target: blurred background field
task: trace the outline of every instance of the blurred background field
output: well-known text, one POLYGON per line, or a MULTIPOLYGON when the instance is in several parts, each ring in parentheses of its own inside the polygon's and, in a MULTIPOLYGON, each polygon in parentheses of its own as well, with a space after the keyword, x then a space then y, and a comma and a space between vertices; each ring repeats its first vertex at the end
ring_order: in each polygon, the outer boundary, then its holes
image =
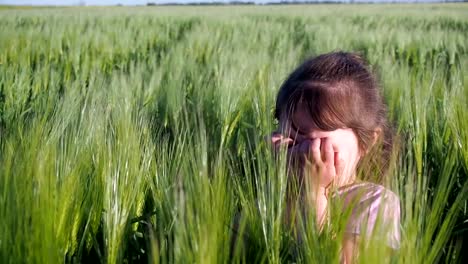
POLYGON ((299 243, 282 222, 286 178, 283 165, 275 162, 263 140, 275 127, 273 112, 276 91, 291 70, 307 57, 336 50, 356 51, 364 55, 379 74, 390 117, 399 136, 400 155, 392 162, 392 175, 384 183, 401 197, 401 248, 390 256, 383 243, 372 243, 360 256, 359 263, 408 263, 463 262, 463 250, 468 249, 468 103, 468 4, 434 4, 368 5, 343 5, 132 7, 0 8, 0 263, 150 262, 154 263, 291 262, 320 263, 339 262, 339 240, 308 226, 300 231, 306 239, 299 243))

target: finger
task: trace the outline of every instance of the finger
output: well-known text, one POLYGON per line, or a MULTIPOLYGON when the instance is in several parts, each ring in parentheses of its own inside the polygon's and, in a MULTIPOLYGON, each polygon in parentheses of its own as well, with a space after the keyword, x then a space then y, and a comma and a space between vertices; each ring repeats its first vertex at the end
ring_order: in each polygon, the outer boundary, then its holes
POLYGON ((321 148, 322 160, 328 165, 334 165, 334 153, 332 145, 329 138, 324 138, 322 139, 321 148))
POLYGON ((318 165, 320 165, 324 162, 322 162, 320 149, 321 145, 321 139, 319 138, 317 138, 313 140, 311 146, 311 150, 313 162, 318 165))
POLYGON ((339 152, 334 152, 334 163, 335 167, 336 175, 342 175, 344 168, 344 162, 339 152))
POLYGON ((292 145, 294 141, 292 140, 294 139, 288 138, 282 138, 275 144, 282 145, 292 145))
POLYGON ((274 144, 283 138, 285 137, 280 133, 278 132, 273 132, 270 137, 271 142, 274 144))
POLYGON ((271 143, 275 145, 282 144, 288 144, 288 145, 293 143, 293 140, 291 138, 283 136, 282 134, 277 133, 273 133, 271 137, 271 143))

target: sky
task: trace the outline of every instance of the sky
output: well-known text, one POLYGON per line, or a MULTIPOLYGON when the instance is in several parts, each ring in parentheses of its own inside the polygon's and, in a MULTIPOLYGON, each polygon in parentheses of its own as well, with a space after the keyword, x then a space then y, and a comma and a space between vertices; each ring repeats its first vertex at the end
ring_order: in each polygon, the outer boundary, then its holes
MULTIPOLYGON (((145 5, 149 2, 155 3, 178 2, 182 3, 191 2, 208 2, 219 1, 217 0, 172 0, 174 1, 168 0, 0 0, 0 4, 17 5, 77 5, 81 3, 85 3, 87 5, 115 5, 119 4, 126 5, 145 5)), ((218 2, 230 2, 228 0, 222 0, 218 2)))
MULTIPOLYGON (((0 5, 4 4, 5 5, 77 5, 81 3, 85 3, 87 5, 115 5, 119 4, 128 5, 145 5, 149 2, 157 3, 178 2, 176 3, 199 2, 228 2, 231 0, 0 0, 0 5)), ((251 1, 259 3, 281 1, 279 0, 240 0, 243 1, 251 1)), ((392 1, 399 2, 406 2, 406 0, 369 0, 376 2, 388 2, 392 1)), ((439 0, 408 0, 414 2, 422 1, 429 2, 436 2, 439 0)))
POLYGON ((24 5, 76 5, 82 2, 86 3, 88 5, 114 5, 118 4, 131 5, 145 5, 149 2, 155 2, 157 1, 145 0, 0 0, 0 4, 24 5))

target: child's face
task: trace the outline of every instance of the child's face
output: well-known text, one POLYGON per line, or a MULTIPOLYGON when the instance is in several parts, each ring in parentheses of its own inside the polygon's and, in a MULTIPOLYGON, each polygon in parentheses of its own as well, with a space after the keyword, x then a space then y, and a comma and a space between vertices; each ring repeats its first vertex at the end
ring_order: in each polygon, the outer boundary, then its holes
POLYGON ((356 166, 361 156, 358 144, 358 138, 351 128, 338 129, 331 131, 323 131, 314 127, 314 123, 309 114, 299 106, 291 118, 292 119, 280 124, 285 131, 289 131, 289 137, 294 140, 296 144, 299 144, 306 140, 314 141, 315 140, 322 140, 326 138, 329 140, 335 153, 335 160, 337 156, 344 164, 343 175, 337 175, 335 182, 339 186, 345 184, 350 180, 354 179, 355 175, 356 166))

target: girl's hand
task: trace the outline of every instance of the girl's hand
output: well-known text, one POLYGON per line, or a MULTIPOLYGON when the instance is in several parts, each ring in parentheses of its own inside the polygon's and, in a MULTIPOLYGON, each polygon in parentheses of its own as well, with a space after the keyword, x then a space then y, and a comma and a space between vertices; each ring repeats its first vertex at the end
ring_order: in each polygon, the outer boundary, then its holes
POLYGON ((319 188, 323 188, 325 189, 330 186, 334 180, 341 171, 342 168, 341 163, 339 160, 339 152, 335 152, 329 139, 327 138, 317 138, 310 140, 306 140, 300 145, 307 145, 303 147, 304 151, 310 151, 308 152, 299 152, 305 154, 306 160, 305 166, 303 168, 305 172, 308 177, 313 177, 314 182, 319 188))
POLYGON ((329 140, 326 138, 306 139, 299 143, 288 137, 285 137, 279 133, 272 133, 271 141, 277 151, 284 144, 288 144, 288 165, 298 170, 298 175, 301 179, 305 177, 310 178, 310 180, 314 180, 314 185, 320 188, 325 189, 332 183, 336 176, 343 172, 343 167, 339 157, 339 152, 335 152, 329 140))
POLYGON ((294 142, 294 141, 292 138, 283 136, 281 133, 277 132, 273 132, 271 136, 271 142, 276 152, 280 150, 278 149, 283 145, 291 146, 294 142))

